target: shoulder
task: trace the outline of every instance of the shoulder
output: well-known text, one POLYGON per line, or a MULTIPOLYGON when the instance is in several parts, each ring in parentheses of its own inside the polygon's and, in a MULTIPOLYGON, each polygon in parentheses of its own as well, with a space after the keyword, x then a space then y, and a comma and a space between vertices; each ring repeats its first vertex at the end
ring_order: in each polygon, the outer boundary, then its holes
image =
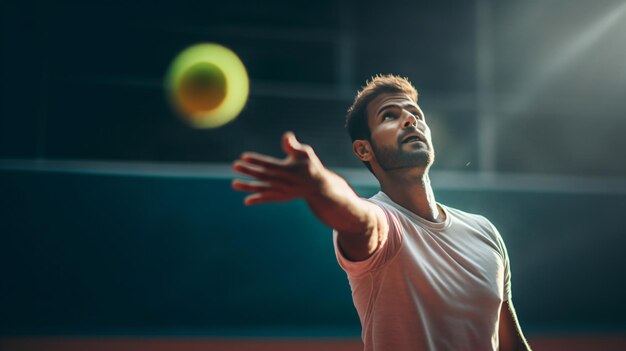
POLYGON ((472 213, 455 208, 448 206, 440 204, 440 206, 444 207, 447 211, 450 214, 458 220, 462 221, 473 226, 477 226, 489 231, 493 231, 496 230, 492 222, 483 215, 481 214, 472 213))
POLYGON ((400 217, 408 211, 399 205, 391 199, 388 195, 381 191, 366 200, 370 202, 379 207, 388 214, 392 214, 396 216, 400 217))
POLYGON ((381 191, 371 197, 364 200, 366 200, 374 205, 379 208, 386 217, 389 224, 392 225, 393 220, 397 215, 397 210, 392 201, 387 195, 381 191))
POLYGON ((500 233, 494 224, 485 216, 478 214, 471 213, 457 209, 446 207, 449 213, 451 213, 455 220, 460 222, 464 225, 473 228, 475 231, 483 240, 486 243, 498 252, 504 261, 508 264, 508 255, 505 243, 500 233))
POLYGON ((488 218, 481 214, 477 214, 468 212, 447 206, 444 208, 453 216, 455 220, 463 223, 463 224, 473 228, 487 235, 487 237, 498 244, 498 246, 503 245, 502 237, 496 227, 488 218))
POLYGON ((409 215, 407 214, 407 210, 402 208, 390 199, 386 194, 381 191, 366 200, 380 209, 386 218, 390 232, 394 232, 403 233, 406 227, 410 227, 411 220, 409 215))
POLYGON ((376 204, 380 206, 390 206, 392 203, 391 199, 384 193, 380 190, 379 192, 372 196, 366 199, 368 201, 376 204))

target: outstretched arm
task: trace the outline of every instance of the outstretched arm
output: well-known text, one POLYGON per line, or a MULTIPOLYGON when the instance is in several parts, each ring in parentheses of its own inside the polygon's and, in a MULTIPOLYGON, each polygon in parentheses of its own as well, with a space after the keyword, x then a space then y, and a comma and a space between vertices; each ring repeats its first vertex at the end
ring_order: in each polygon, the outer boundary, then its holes
POLYGON ((238 191, 252 193, 245 198, 244 203, 248 205, 285 201, 296 199, 304 199, 317 218, 325 224, 337 230, 339 244, 347 258, 357 261, 364 260, 375 251, 386 235, 388 228, 384 214, 380 208, 361 198, 355 193, 344 179, 324 167, 312 148, 308 145, 299 143, 292 132, 288 132, 283 135, 282 146, 287 158, 281 159, 246 151, 232 166, 236 172, 250 177, 255 180, 241 180, 237 179, 232 182, 232 187, 238 191))

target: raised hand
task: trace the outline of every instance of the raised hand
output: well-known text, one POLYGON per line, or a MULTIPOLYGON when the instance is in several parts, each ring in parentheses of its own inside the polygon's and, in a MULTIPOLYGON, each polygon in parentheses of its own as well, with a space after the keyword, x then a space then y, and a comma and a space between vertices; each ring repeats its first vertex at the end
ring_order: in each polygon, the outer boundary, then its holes
POLYGON ((329 171, 324 167, 312 148, 308 145, 300 143, 292 132, 286 132, 282 138, 282 148, 286 155, 285 159, 280 159, 252 152, 246 152, 237 160, 233 164, 233 170, 239 173, 250 177, 255 180, 246 180, 236 179, 231 183, 234 190, 251 193, 243 200, 246 205, 286 201, 299 198, 308 199, 317 195, 323 191, 331 176, 329 171))

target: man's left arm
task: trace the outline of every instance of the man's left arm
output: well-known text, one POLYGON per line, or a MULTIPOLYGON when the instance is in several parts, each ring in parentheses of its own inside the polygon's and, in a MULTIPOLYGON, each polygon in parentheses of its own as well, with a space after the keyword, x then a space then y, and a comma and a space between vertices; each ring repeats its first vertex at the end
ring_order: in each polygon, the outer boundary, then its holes
POLYGON ((503 302, 501 307, 499 323, 499 329, 498 331, 500 344, 499 349, 501 351, 530 351, 531 349, 526 340, 523 334, 517 318, 515 310, 511 299, 503 302))

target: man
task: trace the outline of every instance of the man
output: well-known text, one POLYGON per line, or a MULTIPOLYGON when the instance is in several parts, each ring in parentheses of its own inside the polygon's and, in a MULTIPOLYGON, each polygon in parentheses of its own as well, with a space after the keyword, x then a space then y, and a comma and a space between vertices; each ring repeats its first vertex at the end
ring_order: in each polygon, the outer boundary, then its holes
POLYGON ((417 103, 418 93, 406 79, 390 75, 374 77, 358 94, 347 115, 346 125, 353 141, 353 151, 378 179, 382 191, 368 200, 360 198, 342 178, 325 168, 310 146, 299 143, 290 131, 283 136, 282 146, 287 158, 279 159, 254 153, 245 153, 233 165, 234 170, 256 180, 234 180, 232 185, 235 190, 252 193, 243 200, 249 205, 303 198, 317 218, 332 228, 336 254, 340 265, 347 273, 362 326, 362 337, 366 350, 529 350, 518 323, 511 299, 509 261, 505 246, 495 227, 484 217, 463 212, 437 203, 430 182, 428 173, 435 155, 430 132, 423 113, 417 103))

